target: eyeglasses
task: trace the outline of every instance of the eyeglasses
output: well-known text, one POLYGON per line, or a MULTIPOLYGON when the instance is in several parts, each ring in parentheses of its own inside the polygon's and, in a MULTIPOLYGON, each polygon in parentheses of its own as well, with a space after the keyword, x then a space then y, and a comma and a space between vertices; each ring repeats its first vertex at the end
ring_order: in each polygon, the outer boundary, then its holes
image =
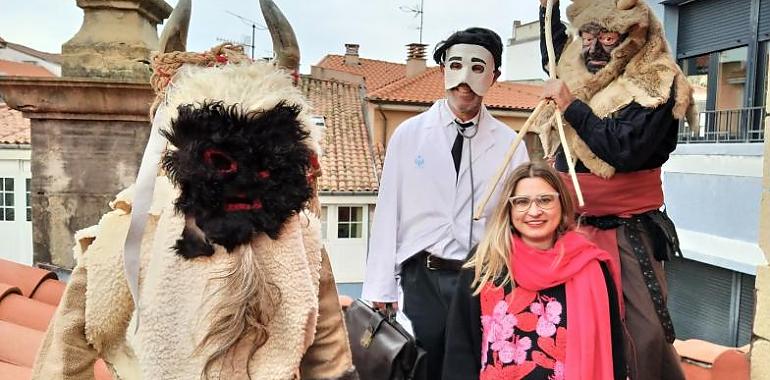
POLYGON ((513 209, 518 212, 525 212, 529 210, 533 202, 534 202, 537 207, 543 210, 550 210, 558 203, 559 193, 555 192, 553 193, 545 193, 537 195, 533 197, 525 196, 519 196, 509 197, 508 201, 513 209))

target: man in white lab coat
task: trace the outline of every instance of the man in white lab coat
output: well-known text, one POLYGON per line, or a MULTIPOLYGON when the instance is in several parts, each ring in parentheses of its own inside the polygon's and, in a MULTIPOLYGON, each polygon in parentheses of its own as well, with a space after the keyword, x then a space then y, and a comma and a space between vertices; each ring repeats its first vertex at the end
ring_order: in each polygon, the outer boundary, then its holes
MULTIPOLYGON (((388 143, 374 219, 362 298, 372 301, 379 309, 391 303, 407 316, 418 342, 428 353, 428 375, 430 379, 440 379, 443 358, 446 315, 454 293, 457 275, 467 255, 480 239, 484 231, 485 218, 473 222, 472 215, 517 133, 491 116, 482 103, 483 97, 500 75, 502 44, 499 36, 495 32, 482 28, 470 28, 455 33, 437 46, 433 58, 440 65, 445 77, 446 99, 438 100, 428 111, 407 120, 398 127, 388 143)), ((529 159, 523 143, 517 150, 509 166, 509 171, 529 159)), ((496 192, 485 211, 486 216, 500 195, 496 192)))

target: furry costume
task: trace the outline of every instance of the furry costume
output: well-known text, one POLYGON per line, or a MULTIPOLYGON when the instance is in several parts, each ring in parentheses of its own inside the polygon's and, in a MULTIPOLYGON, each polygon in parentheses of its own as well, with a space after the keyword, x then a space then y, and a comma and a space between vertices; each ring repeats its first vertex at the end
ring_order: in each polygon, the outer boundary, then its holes
MULTIPOLYGON (((572 125, 564 124, 567 142, 579 161, 575 167, 586 205, 578 210, 581 217, 581 232, 601 248, 607 251, 620 266, 624 308, 625 354, 631 380, 684 380, 679 359, 672 345, 675 338, 674 326, 667 308, 666 276, 661 263, 680 251, 673 223, 663 211, 664 199, 661 181, 661 168, 676 147, 680 119, 696 120, 691 87, 669 53, 660 24, 643 0, 576 0, 568 8, 568 18, 576 31, 620 33, 621 43, 610 52, 610 59, 605 66, 592 73, 588 67, 595 58, 584 56, 596 48, 607 49, 591 41, 584 47, 581 35, 566 42, 563 24, 555 22, 547 26, 553 31, 555 50, 562 53, 557 65, 557 74, 577 99, 566 106, 563 115, 572 125)), ((543 114, 541 135, 545 144, 559 140, 552 137, 552 116, 543 114)), ((555 163, 572 195, 574 191, 566 173, 567 165, 564 155, 558 154, 555 163)), ((551 154, 556 150, 549 144, 546 151, 551 154)), ((541 23, 545 11, 541 7, 541 23)))
MULTIPOLYGON (((568 43, 557 64, 557 76, 564 81, 575 96, 588 104, 598 117, 604 118, 634 102, 646 108, 655 108, 667 102, 673 85, 676 98, 673 113, 674 118, 680 120, 687 118, 691 126, 697 126, 697 111, 694 106, 691 87, 670 53, 661 25, 644 1, 610 0, 576 0, 568 8, 567 13, 570 24, 578 30, 585 24, 596 23, 611 31, 625 34, 626 38, 613 51, 608 65, 595 74, 589 72, 581 55, 582 43, 578 35, 568 43)), ((616 169, 596 156, 565 120, 565 133, 572 152, 594 174, 603 178, 611 178, 616 169)), ((533 125, 538 128, 532 131, 539 132, 547 157, 553 156, 560 142, 555 130, 554 109, 553 104, 550 109, 545 110, 533 125)))
POLYGON ((308 106, 288 74, 270 62, 234 62, 225 50, 213 54, 214 62, 202 58, 201 66, 184 64, 175 74, 160 106, 163 110, 156 119, 171 144, 162 161, 167 176, 157 177, 139 252, 139 308, 135 307, 124 267, 124 245, 134 209, 134 186, 121 192, 96 226, 77 232, 76 267, 41 348, 32 374, 35 379, 93 379, 93 361, 102 357, 117 379, 356 379, 329 260, 322 248, 319 219, 303 209, 313 203, 319 135, 309 118, 308 106), (260 310, 260 299, 272 308, 260 310), (228 335, 228 331, 239 331, 239 336, 228 335))

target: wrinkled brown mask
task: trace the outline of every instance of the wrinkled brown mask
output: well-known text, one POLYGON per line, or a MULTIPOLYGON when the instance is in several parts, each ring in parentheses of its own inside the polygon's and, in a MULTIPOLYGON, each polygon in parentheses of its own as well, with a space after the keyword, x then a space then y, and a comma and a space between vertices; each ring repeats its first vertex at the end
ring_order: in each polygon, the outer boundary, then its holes
POLYGON ((595 23, 589 23, 580 28, 580 35, 583 45, 581 54, 583 58, 588 71, 595 74, 609 63, 612 58, 611 52, 621 44, 626 36, 619 33, 610 31, 595 23))

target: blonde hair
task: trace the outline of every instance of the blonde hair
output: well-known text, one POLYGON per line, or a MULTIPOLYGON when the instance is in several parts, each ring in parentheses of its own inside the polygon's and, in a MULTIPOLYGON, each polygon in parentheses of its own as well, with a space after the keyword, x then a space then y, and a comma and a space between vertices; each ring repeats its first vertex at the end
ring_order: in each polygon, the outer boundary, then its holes
POLYGON ((504 276, 504 281, 497 286, 505 286, 513 283, 510 259, 512 251, 511 240, 513 233, 519 234, 513 226, 510 214, 510 206, 508 199, 514 192, 519 182, 526 178, 541 178, 559 193, 559 199, 561 207, 561 219, 556 231, 556 237, 560 236, 574 227, 574 208, 570 194, 557 172, 544 162, 530 162, 521 165, 514 170, 503 185, 497 205, 493 210, 491 216, 486 225, 486 231, 474 254, 463 267, 474 269, 474 278, 471 285, 474 290, 474 295, 478 295, 487 284, 491 283, 495 284, 497 280, 504 276))

